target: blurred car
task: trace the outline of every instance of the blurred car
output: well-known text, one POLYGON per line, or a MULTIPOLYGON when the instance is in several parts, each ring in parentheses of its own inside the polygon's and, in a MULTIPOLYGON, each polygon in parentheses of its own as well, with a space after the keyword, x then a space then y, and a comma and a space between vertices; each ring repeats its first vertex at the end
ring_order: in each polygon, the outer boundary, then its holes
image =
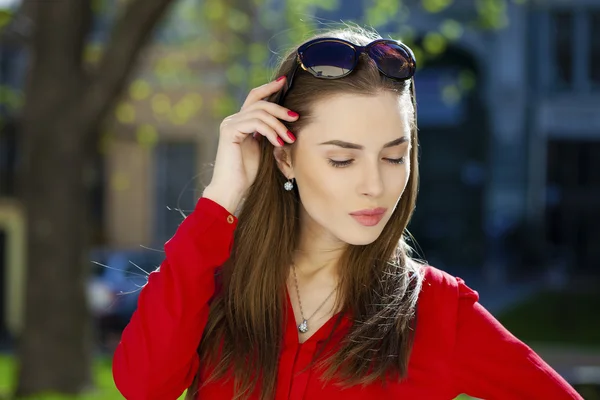
POLYGON ((97 336, 100 346, 106 350, 112 350, 120 338, 120 334, 127 324, 136 308, 140 290, 147 281, 147 277, 152 271, 156 270, 164 258, 163 252, 145 249, 136 251, 128 250, 97 249, 91 252, 90 260, 93 266, 91 278, 88 283, 87 293, 89 306, 94 319, 97 336))

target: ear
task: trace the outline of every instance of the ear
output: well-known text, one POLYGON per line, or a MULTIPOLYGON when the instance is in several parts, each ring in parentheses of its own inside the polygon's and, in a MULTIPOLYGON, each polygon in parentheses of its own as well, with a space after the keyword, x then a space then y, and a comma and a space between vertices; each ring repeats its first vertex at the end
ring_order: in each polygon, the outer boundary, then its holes
POLYGON ((287 179, 293 179, 294 177, 291 154, 291 150, 290 146, 286 146, 282 147, 273 147, 273 154, 276 160, 279 169, 282 173, 287 179))

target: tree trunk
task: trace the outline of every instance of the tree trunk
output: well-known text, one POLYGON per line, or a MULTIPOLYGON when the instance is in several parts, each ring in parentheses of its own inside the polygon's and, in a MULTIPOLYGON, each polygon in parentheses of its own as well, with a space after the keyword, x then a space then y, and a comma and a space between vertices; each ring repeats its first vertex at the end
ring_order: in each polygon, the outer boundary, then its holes
POLYGON ((85 292, 88 266, 85 250, 88 246, 88 224, 86 187, 84 177, 84 164, 87 156, 82 150, 84 134, 78 112, 85 82, 81 66, 83 41, 89 26, 90 11, 88 2, 67 0, 59 2, 35 2, 33 18, 35 22, 29 76, 25 92, 22 127, 23 153, 24 158, 20 186, 23 202, 26 210, 28 265, 25 299, 25 328, 18 339, 20 369, 17 396, 31 395, 44 391, 55 391, 65 393, 79 393, 91 384, 91 328, 85 292))
POLYGON ((19 190, 26 210, 28 266, 26 283, 24 329, 18 338, 19 373, 16 397, 35 395, 47 391, 69 394, 81 393, 92 386, 91 364, 92 348, 91 321, 87 306, 86 287, 90 265, 88 253, 90 233, 89 186, 86 181, 102 120, 123 88, 139 53, 156 24, 173 0, 131 0, 114 30, 98 69, 88 72, 84 69, 82 56, 91 21, 90 0, 72 0, 50 1, 28 0, 27 5, 32 17, 34 31, 31 42, 31 61, 25 93, 21 134, 23 158, 19 190))
MULTIPOLYGON (((89 266, 86 251, 88 247, 89 225, 87 188, 85 182, 85 164, 87 157, 81 146, 83 138, 82 125, 77 117, 78 99, 77 78, 73 78, 69 88, 61 88, 64 98, 54 100, 60 105, 53 114, 30 105, 24 115, 23 128, 25 163, 22 184, 23 202, 27 211, 28 251, 28 264, 25 306, 25 328, 18 340, 21 365, 18 395, 27 395, 50 389, 66 393, 77 393, 91 383, 90 373, 91 337, 85 290, 89 266)), ((41 95, 33 103, 43 102, 45 96, 41 95)))
POLYGON ((54 115, 28 115, 24 121, 23 134, 26 140, 25 153, 28 157, 23 185, 23 199, 27 212, 28 246, 28 265, 25 308, 25 329, 19 338, 20 373, 17 396, 30 395, 48 390, 64 393, 79 393, 91 385, 91 327, 85 293, 89 264, 87 252, 89 235, 88 194, 84 176, 86 156, 81 150, 80 142, 82 137, 81 126, 73 116, 75 96, 64 104, 65 109, 54 115))

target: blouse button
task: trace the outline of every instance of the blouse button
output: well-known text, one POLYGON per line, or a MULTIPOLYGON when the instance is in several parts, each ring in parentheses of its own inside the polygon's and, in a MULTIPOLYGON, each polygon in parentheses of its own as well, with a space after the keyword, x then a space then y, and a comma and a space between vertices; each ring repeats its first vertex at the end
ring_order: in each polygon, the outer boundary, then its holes
POLYGON ((228 223, 232 224, 234 221, 234 217, 232 215, 228 215, 227 220, 228 223))

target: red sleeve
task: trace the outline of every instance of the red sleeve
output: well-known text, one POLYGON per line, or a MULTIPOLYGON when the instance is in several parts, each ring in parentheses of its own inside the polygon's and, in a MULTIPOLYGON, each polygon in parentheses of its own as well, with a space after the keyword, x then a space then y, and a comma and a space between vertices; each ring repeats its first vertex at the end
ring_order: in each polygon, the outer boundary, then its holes
POLYGON ((527 399, 562 400, 582 398, 565 380, 546 363, 528 346, 514 336, 495 319, 478 301, 478 293, 466 286, 462 279, 457 278, 459 293, 456 342, 452 362, 450 366, 458 393, 464 393, 473 397, 489 400, 500 399, 527 399))
POLYGON ((165 260, 157 270, 149 275, 147 284, 141 290, 136 310, 124 331, 113 358, 113 375, 116 386, 124 397, 129 400, 176 399, 189 387, 198 369, 199 363, 197 350, 208 316, 209 308, 208 303, 215 290, 215 269, 228 260, 233 242, 233 234, 238 219, 217 203, 207 198, 199 198, 194 211, 182 222, 174 236, 165 245, 165 260))

